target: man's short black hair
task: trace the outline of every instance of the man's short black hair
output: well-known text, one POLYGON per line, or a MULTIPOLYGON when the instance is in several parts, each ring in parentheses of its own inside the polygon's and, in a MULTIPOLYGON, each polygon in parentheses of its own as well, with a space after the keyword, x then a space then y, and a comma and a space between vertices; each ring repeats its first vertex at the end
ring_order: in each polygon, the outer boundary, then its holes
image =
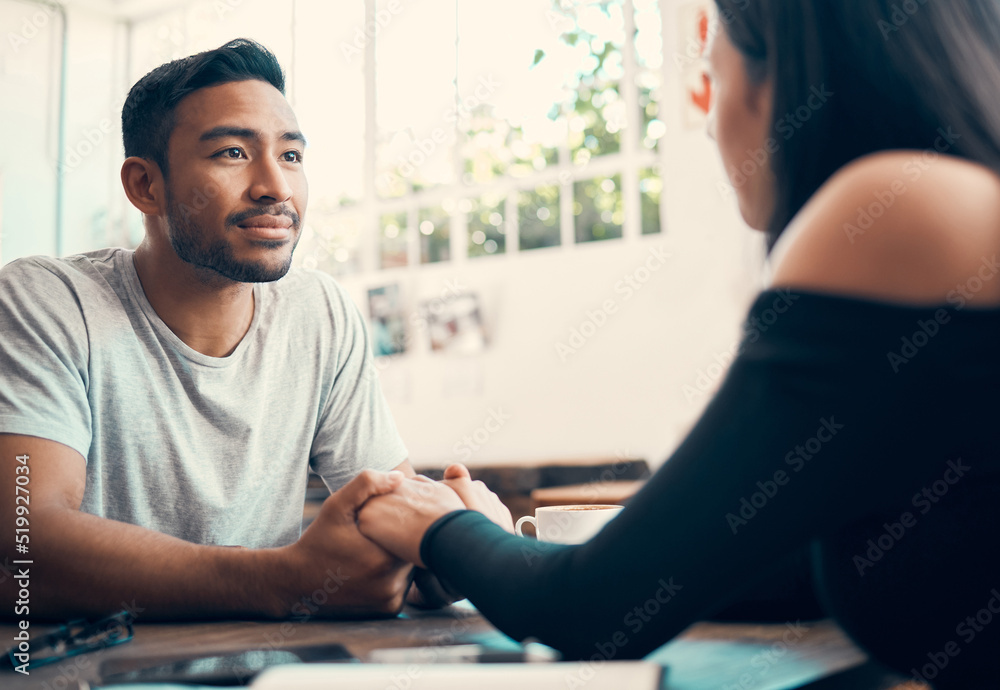
POLYGON ((168 143, 175 123, 174 113, 177 105, 184 97, 199 89, 225 83, 250 80, 259 80, 269 83, 284 95, 285 91, 284 74, 275 56, 266 48, 253 40, 240 38, 233 40, 218 48, 163 64, 149 72, 132 87, 124 104, 122 112, 122 128, 125 157, 135 156, 150 159, 158 165, 165 177, 168 171, 167 160, 168 143))

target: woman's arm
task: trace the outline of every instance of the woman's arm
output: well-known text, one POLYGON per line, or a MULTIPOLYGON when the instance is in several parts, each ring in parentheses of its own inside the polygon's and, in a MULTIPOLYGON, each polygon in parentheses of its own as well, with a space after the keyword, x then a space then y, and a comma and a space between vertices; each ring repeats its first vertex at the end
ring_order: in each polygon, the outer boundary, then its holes
MULTIPOLYGON (((938 361, 934 353, 913 360, 907 370, 896 373, 886 356, 919 321, 934 317, 935 312, 807 293, 768 291, 760 295, 750 314, 740 354, 720 390, 686 440, 616 519, 590 542, 578 547, 557 546, 513 537, 477 513, 450 509, 420 511, 418 500, 395 495, 373 499, 371 507, 408 501, 415 514, 382 526, 377 512, 362 513, 362 531, 402 557, 418 558, 452 586, 466 594, 495 625, 516 639, 536 637, 573 657, 634 658, 644 655, 757 582, 779 559, 877 509, 901 503, 946 469, 945 434, 929 434, 927 372, 938 361), (418 535, 423 535, 419 557, 412 553, 418 535), (397 551, 408 540, 410 554, 397 551)), ((964 324, 955 323, 936 343, 943 349, 966 335, 964 324)))

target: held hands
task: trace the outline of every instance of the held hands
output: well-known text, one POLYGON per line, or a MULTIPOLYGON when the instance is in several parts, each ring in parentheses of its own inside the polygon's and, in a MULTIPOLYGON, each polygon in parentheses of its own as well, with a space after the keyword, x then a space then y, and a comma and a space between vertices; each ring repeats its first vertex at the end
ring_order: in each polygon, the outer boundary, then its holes
POLYGON ((325 500, 317 517, 295 544, 284 547, 286 564, 279 615, 346 616, 376 612, 392 615, 399 613, 412 576, 412 566, 405 560, 401 560, 368 539, 359 531, 357 522, 358 510, 373 497, 390 492, 402 486, 405 480, 402 472, 395 471, 387 473, 366 470, 325 500))
POLYGON ((292 615, 323 616, 348 616, 378 612, 393 616, 400 611, 413 575, 412 562, 420 566, 419 547, 424 533, 438 518, 452 511, 467 508, 481 512, 509 532, 514 533, 510 512, 481 481, 472 481, 467 468, 458 464, 447 467, 441 483, 425 477, 408 479, 399 471, 385 473, 367 470, 326 499, 316 519, 295 543, 275 550, 281 554, 278 571, 274 578, 278 585, 272 608, 278 618, 292 615))
POLYGON ((467 468, 459 463, 447 467, 442 482, 435 482, 423 476, 403 481, 389 493, 385 492, 369 499, 357 517, 360 532, 396 556, 424 568, 419 552, 421 541, 426 531, 436 520, 450 512, 467 508, 481 512, 509 532, 513 533, 513 522, 509 511, 495 495, 480 481, 472 481, 467 468))

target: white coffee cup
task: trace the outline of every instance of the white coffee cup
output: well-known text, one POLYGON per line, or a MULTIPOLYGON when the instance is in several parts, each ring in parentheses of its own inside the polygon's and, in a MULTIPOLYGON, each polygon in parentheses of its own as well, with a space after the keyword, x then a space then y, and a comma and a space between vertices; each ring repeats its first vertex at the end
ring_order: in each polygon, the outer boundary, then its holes
POLYGON ((562 505, 536 508, 535 516, 524 516, 516 522, 515 531, 518 536, 523 536, 522 527, 525 523, 531 523, 535 528, 537 539, 545 542, 565 544, 580 544, 586 542, 597 533, 622 510, 623 506, 617 505, 562 505))

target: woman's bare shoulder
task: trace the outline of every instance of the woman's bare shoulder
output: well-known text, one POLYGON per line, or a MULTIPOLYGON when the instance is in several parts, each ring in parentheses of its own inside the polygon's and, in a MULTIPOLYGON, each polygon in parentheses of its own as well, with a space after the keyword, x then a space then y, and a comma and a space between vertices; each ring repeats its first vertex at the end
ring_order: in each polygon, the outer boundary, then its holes
POLYGON ((931 151, 890 151, 866 156, 847 165, 828 180, 789 225, 772 252, 772 286, 793 288, 911 304, 941 304, 956 287, 972 283, 979 286, 970 304, 980 307, 1000 306, 1000 175, 978 164, 931 151))

